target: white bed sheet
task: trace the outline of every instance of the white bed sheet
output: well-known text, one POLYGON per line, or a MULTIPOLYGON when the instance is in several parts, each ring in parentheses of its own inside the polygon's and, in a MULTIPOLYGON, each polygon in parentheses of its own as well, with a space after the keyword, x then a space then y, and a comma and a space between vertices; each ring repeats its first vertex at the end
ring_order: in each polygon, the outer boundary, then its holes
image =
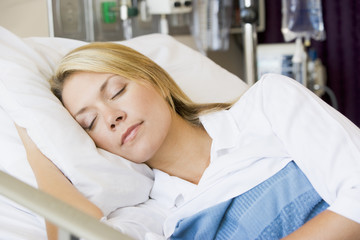
MULTIPOLYGON (((9 240, 22 239, 33 240, 46 239, 45 224, 43 219, 27 209, 0 195, 0 239, 9 240)), ((6 172, 28 184, 34 187, 37 187, 36 181, 32 171, 26 159, 25 150, 22 145, 12 120, 4 110, 0 107, 0 154, 1 152, 0 161, 0 170, 6 172)))

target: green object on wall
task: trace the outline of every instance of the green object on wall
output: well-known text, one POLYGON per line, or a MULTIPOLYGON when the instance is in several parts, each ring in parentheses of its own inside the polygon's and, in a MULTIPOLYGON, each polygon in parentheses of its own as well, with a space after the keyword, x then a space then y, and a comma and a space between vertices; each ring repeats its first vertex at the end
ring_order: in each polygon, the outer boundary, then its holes
POLYGON ((138 15, 138 9, 135 7, 129 7, 128 10, 128 16, 130 17, 134 17, 138 15))
POLYGON ((116 8, 116 2, 102 2, 101 4, 102 14, 102 18, 104 23, 115 23, 116 21, 116 12, 114 11, 116 8))

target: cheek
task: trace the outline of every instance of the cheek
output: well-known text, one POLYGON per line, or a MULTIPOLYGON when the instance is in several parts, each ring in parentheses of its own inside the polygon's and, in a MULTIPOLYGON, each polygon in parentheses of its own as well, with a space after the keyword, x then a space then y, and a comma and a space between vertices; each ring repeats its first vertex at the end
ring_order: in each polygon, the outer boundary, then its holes
POLYGON ((101 130, 96 133, 89 133, 90 137, 92 138, 95 143, 97 147, 101 148, 110 152, 114 152, 116 150, 114 146, 113 145, 113 141, 109 138, 111 137, 106 134, 106 131, 101 131, 101 130))
POLYGON ((152 126, 152 130, 150 134, 150 138, 151 144, 155 152, 163 145, 166 140, 166 139, 169 134, 171 127, 172 119, 172 115, 170 109, 167 104, 165 102, 161 108, 161 104, 158 104, 158 109, 154 109, 155 114, 153 115, 154 117, 151 122, 152 126))
POLYGON ((155 104, 150 108, 148 108, 149 112, 148 117, 144 123, 144 130, 139 138, 139 140, 134 146, 134 148, 127 149, 127 151, 123 156, 128 159, 132 159, 130 160, 137 163, 143 163, 147 161, 153 157, 159 150, 163 145, 170 130, 172 117, 167 103, 163 104, 155 104))

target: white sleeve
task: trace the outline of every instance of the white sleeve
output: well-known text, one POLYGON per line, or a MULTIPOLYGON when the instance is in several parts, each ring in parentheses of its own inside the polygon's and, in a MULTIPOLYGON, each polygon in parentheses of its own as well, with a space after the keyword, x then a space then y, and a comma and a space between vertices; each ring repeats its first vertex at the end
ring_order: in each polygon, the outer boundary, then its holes
POLYGON ((166 212, 157 204, 155 200, 150 199, 144 203, 140 204, 136 206, 119 208, 110 214, 106 219, 102 219, 102 223, 103 222, 109 225, 115 229, 131 237, 136 240, 164 240, 165 238, 163 234, 163 224, 166 216, 166 212))
POLYGON ((294 80, 275 74, 267 74, 258 82, 261 86, 263 110, 274 132, 284 144, 289 154, 303 171, 323 199, 330 204, 329 209, 348 218, 360 223, 360 131, 358 127, 337 111, 331 107, 310 91, 294 80))

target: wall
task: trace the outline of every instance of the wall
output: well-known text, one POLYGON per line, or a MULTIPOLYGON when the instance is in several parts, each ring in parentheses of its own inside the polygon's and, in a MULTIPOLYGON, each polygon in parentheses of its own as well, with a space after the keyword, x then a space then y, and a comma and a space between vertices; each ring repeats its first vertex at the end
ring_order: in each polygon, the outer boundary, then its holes
POLYGON ((45 0, 0 0, 0 25, 6 28, 19 36, 23 37, 36 36, 49 36, 48 22, 47 1, 45 0))

